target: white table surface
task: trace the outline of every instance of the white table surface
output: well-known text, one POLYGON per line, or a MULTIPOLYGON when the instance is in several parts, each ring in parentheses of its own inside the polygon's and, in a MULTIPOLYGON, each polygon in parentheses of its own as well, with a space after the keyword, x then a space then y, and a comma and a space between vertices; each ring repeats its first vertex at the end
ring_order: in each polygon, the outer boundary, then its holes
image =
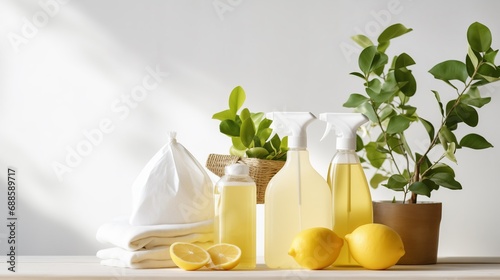
POLYGON ((98 258, 91 256, 63 256, 57 257, 42 256, 24 257, 18 255, 17 272, 13 273, 7 270, 7 265, 4 258, 0 258, 2 262, 0 266, 0 279, 130 279, 204 279, 208 278, 223 279, 257 279, 261 280, 272 279, 401 279, 500 279, 500 258, 446 258, 440 259, 438 264, 434 265, 414 266, 395 266, 387 270, 379 271, 372 271, 359 268, 336 268, 329 270, 310 271, 306 270, 270 270, 263 264, 259 264, 255 270, 244 271, 240 270, 224 271, 211 271, 207 270, 185 271, 177 268, 163 269, 131 269, 100 266, 98 258))

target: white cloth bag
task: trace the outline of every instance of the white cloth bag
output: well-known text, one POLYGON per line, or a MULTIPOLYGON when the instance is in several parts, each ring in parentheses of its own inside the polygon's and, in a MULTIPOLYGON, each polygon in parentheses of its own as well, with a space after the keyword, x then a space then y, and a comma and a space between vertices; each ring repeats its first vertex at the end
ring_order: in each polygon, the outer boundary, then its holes
POLYGON ((162 147, 147 164, 133 183, 132 190, 133 210, 129 221, 131 225, 149 225, 194 223, 214 218, 213 186, 212 182, 204 168, 185 147, 177 142, 175 132, 171 132, 169 143, 162 147))

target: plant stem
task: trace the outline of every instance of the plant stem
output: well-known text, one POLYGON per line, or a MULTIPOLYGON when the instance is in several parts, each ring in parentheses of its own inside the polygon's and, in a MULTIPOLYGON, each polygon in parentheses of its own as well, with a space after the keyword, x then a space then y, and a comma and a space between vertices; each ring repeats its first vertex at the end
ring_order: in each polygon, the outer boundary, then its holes
MULTIPOLYGON (((414 171, 413 182, 418 182, 420 179, 420 169, 426 157, 430 152, 436 145, 437 141, 439 138, 439 134, 445 125, 450 115, 456 108, 460 103, 460 99, 462 95, 466 93, 466 91, 470 88, 475 77, 480 67, 485 61, 481 60, 476 67, 470 79, 466 84, 463 90, 460 92, 457 91, 458 96, 456 100, 450 109, 443 118, 440 126, 429 146, 420 159, 416 162, 414 171)), ((412 192, 411 203, 417 203, 417 194, 412 192)), ((445 157, 441 157, 432 165, 434 165, 443 159, 445 157)))

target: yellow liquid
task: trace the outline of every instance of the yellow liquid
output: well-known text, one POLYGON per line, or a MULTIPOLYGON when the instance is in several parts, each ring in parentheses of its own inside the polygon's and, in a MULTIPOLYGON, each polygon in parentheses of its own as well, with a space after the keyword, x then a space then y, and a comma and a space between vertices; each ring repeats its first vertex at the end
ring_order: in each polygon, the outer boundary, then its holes
POLYGON ((302 230, 317 226, 332 229, 331 194, 330 189, 325 180, 310 164, 307 151, 289 153, 287 162, 283 168, 272 178, 267 187, 265 198, 265 246, 264 250, 265 264, 271 268, 301 268, 294 259, 287 254, 294 237, 302 230))
POLYGON ((227 243, 237 245, 241 250, 241 255, 240 264, 235 268, 240 269, 254 269, 256 264, 256 188, 254 183, 235 182, 227 185, 216 187, 215 196, 215 234, 214 239, 215 243, 227 243))
MULTIPOLYGON (((373 222, 373 215, 371 195, 363 169, 359 163, 349 164, 338 163, 330 165, 329 169, 328 182, 332 189, 333 205, 333 231, 341 238, 348 234, 361 225, 373 222)), ((358 265, 356 261, 350 255, 347 244, 343 245, 340 255, 333 265, 342 266, 352 266, 358 265)))

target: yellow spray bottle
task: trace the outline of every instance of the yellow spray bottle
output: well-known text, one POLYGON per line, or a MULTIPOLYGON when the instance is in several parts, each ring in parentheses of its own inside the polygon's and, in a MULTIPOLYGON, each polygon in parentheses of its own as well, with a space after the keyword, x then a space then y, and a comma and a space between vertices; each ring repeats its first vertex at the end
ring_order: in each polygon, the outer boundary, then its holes
MULTIPOLYGON (((334 129, 337 135, 336 152, 329 166, 327 181, 332 191, 333 215, 333 231, 339 236, 343 238, 359 226, 373 222, 373 215, 371 195, 367 181, 358 156, 355 151, 356 145, 356 131, 360 126, 368 121, 366 117, 359 113, 324 113, 319 116, 320 120, 327 122, 327 129, 324 134, 323 139, 328 134, 330 130, 334 129)), ((354 266, 358 265, 350 254, 347 246, 344 246, 334 265, 341 266, 354 266)))
POLYGON ((286 164, 271 180, 268 184, 265 195, 265 221, 264 252, 265 264, 271 268, 301 268, 298 264, 288 253, 290 247, 295 236, 303 230, 314 227, 332 228, 331 195, 330 189, 325 179, 311 165, 307 148, 307 140, 306 127, 317 118, 311 112, 276 112, 268 114, 267 118, 272 119, 275 132, 288 135, 288 148, 286 164))

